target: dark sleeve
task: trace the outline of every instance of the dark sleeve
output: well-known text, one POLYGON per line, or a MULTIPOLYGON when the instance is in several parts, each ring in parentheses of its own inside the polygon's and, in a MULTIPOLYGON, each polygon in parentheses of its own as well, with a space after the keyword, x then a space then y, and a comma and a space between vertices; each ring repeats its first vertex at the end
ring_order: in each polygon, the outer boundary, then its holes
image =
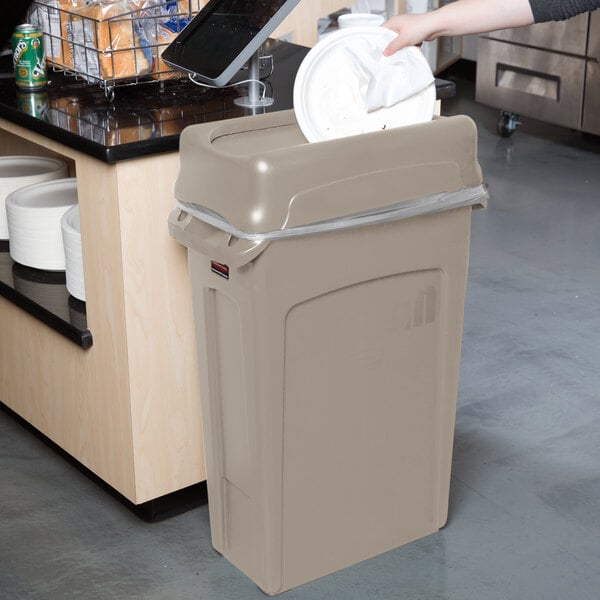
POLYGON ((600 0, 529 0, 533 14, 536 23, 555 20, 555 21, 567 19, 584 12, 592 11, 600 7, 600 0))

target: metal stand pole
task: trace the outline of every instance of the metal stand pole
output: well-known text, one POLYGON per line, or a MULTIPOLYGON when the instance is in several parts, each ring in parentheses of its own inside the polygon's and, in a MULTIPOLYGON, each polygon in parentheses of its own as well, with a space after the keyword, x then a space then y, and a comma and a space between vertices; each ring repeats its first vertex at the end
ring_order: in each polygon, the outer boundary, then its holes
POLYGON ((258 108, 271 106, 275 100, 271 97, 262 96, 261 91, 261 84, 259 83, 260 75, 260 49, 252 57, 248 64, 248 77, 249 81, 248 95, 234 100, 235 105, 247 108, 258 108))

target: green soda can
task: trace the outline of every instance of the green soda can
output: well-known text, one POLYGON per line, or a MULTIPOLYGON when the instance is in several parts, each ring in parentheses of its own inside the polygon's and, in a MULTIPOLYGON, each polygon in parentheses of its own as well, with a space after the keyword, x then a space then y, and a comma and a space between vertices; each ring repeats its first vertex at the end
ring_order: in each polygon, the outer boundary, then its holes
POLYGON ((36 91, 44 88, 47 83, 47 76, 44 51, 43 38, 43 34, 39 28, 30 24, 24 24, 17 27, 12 38, 13 64, 14 64, 15 80, 16 85, 22 90, 27 91, 36 91))

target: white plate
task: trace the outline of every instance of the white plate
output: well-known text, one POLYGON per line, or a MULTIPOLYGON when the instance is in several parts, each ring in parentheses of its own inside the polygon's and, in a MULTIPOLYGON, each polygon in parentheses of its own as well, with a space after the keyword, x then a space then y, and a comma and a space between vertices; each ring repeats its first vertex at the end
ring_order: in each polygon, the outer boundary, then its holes
MULTIPOLYGON (((321 141, 425 122, 433 119, 436 97, 435 82, 416 94, 390 107, 367 112, 360 89, 361 81, 346 50, 360 38, 369 40, 382 51, 397 34, 383 27, 351 27, 327 36, 311 49, 301 64, 294 85, 294 107, 298 125, 309 142, 321 141)), ((400 51, 415 53, 424 69, 431 69, 419 48, 409 47, 400 51)))
POLYGON ((65 259, 61 223, 61 218, 68 209, 77 203, 76 178, 67 178, 31 185, 13 192, 6 198, 6 209, 10 241, 9 252, 14 261, 25 266, 46 270, 65 270, 65 259))
POLYGON ((66 287, 70 294, 81 301, 85 301, 85 291, 81 239, 79 209, 77 205, 69 208, 62 218, 61 223, 65 256, 65 261, 66 287))
POLYGON ((68 173, 67 165, 61 160, 47 157, 27 156, 6 156, 0 158, 0 239, 9 239, 5 203, 5 199, 12 192, 26 186, 45 181, 67 177, 68 173))

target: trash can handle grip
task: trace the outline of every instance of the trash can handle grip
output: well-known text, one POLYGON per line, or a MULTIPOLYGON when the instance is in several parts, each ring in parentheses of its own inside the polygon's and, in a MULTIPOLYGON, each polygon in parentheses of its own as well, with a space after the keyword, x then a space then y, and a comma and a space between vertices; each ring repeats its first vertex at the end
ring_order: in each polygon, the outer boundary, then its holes
POLYGON ((270 240, 250 240, 237 238, 230 233, 199 220, 186 211, 176 207, 169 216, 169 228, 171 236, 187 247, 202 253, 219 262, 234 268, 238 268, 250 262, 265 250, 270 243, 270 240))

